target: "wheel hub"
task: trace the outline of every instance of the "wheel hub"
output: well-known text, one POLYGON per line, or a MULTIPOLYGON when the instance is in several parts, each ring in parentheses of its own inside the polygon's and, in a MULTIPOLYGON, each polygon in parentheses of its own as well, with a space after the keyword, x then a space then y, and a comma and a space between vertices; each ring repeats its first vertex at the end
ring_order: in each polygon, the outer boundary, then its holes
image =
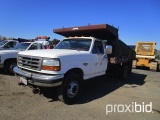
POLYGON ((13 68, 17 65, 14 63, 9 66, 9 70, 12 74, 13 72, 13 68))
POLYGON ((67 91, 67 95, 71 98, 75 97, 77 95, 79 88, 79 86, 77 82, 75 81, 71 81, 69 85, 68 86, 67 91))

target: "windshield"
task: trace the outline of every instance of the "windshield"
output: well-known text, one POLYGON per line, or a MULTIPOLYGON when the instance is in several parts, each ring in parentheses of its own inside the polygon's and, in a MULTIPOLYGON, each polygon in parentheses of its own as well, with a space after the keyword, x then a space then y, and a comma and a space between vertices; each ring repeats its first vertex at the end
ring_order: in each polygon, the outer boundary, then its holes
POLYGON ((31 43, 20 43, 13 49, 16 50, 22 50, 22 51, 27 49, 28 47, 31 43))
POLYGON ((0 43, 0 47, 1 47, 8 41, 1 41, 0 43))
POLYGON ((91 39, 66 39, 62 41, 53 49, 69 49, 76 50, 85 51, 89 51, 89 50, 91 43, 91 39))

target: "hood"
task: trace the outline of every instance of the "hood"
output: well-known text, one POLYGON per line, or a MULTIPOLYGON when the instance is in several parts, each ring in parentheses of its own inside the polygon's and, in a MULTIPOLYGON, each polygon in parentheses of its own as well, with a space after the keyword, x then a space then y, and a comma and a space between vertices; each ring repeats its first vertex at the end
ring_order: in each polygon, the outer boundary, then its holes
POLYGON ((11 53, 18 53, 20 51, 16 50, 0 50, 0 54, 4 54, 11 53))
POLYGON ((46 57, 54 58, 62 56, 72 55, 76 55, 76 54, 80 55, 81 54, 85 54, 89 52, 87 51, 82 51, 74 50, 60 49, 44 49, 46 50, 42 49, 44 50, 29 50, 20 52, 17 54, 29 56, 46 57))

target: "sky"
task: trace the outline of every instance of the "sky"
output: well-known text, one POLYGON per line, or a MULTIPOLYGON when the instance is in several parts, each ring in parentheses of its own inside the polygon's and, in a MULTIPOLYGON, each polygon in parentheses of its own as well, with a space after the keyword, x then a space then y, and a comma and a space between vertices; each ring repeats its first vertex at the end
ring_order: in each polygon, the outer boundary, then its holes
POLYGON ((45 35, 53 39, 55 38, 60 40, 64 38, 64 37, 57 34, 53 33, 53 29, 65 27, 85 26, 89 24, 93 25, 100 24, 107 24, 112 25, 117 28, 119 28, 119 38, 128 45, 134 45, 138 42, 152 42, 152 41, 157 43, 156 48, 160 50, 160 0, 0 0, 0 35, 7 37, 20 38, 33 39, 37 36, 41 36, 45 35))

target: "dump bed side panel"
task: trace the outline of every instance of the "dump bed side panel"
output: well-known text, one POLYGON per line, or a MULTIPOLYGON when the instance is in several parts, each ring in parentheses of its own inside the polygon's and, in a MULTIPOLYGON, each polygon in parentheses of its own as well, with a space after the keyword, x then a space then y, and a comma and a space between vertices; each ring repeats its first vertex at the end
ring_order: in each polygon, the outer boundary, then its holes
POLYGON ((135 59, 135 54, 134 50, 133 50, 123 42, 121 40, 117 40, 114 44, 110 44, 113 46, 113 53, 110 55, 109 56, 110 63, 116 64, 119 63, 124 63, 128 61, 130 61, 134 59, 135 59))

